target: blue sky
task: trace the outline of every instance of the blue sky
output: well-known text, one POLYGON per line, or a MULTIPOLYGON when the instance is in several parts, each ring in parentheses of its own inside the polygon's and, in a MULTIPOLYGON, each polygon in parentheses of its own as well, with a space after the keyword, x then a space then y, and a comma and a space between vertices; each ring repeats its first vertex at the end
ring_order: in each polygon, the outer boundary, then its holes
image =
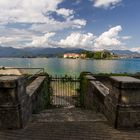
POLYGON ((13 0, 0 0, 0 46, 10 46, 18 48, 29 47, 71 47, 82 48, 91 50, 116 49, 128 49, 134 51, 140 51, 140 38, 139 40, 140 32, 140 0, 13 0))

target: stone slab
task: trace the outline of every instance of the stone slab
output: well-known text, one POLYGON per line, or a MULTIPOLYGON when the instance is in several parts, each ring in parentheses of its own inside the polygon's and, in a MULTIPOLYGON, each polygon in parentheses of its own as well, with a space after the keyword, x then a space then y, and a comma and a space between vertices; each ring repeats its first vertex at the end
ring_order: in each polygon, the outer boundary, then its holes
POLYGON ((133 77, 125 76, 112 76, 110 77, 111 81, 113 87, 114 86, 118 88, 125 89, 139 89, 140 87, 140 80, 133 77))
POLYGON ((0 88, 14 88, 18 85, 16 84, 20 85, 21 84, 20 79, 24 77, 21 76, 1 76, 0 79, 0 88))
POLYGON ((96 78, 90 75, 86 75, 85 77, 89 80, 96 80, 96 78))
POLYGON ((94 86, 91 87, 96 87, 100 93, 104 96, 107 96, 109 93, 109 89, 104 85, 100 82, 98 81, 93 81, 89 82, 94 86))
POLYGON ((47 77, 45 76, 40 76, 34 80, 29 86, 27 86, 26 90, 28 95, 31 96, 36 92, 34 91, 38 91, 37 90, 45 79, 47 77))

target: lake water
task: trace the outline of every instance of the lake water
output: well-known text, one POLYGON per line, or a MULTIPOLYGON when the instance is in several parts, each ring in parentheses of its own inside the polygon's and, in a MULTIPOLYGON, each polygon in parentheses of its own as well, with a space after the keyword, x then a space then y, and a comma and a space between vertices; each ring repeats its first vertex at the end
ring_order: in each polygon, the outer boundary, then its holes
POLYGON ((40 67, 45 68, 45 71, 53 75, 66 75, 64 74, 73 75, 79 75, 80 72, 85 71, 89 71, 95 73, 122 73, 126 72, 129 73, 133 73, 140 72, 140 59, 131 59, 113 60, 93 60, 75 59, 68 59, 50 58, 0 58, 0 66, 16 67, 20 67, 31 68, 40 67))

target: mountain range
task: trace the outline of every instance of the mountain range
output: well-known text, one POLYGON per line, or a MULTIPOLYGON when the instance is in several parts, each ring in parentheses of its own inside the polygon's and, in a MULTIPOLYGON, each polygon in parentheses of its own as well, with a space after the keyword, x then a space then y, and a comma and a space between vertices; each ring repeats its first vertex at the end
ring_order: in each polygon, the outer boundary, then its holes
POLYGON ((63 55, 65 53, 82 53, 84 50, 85 52, 85 50, 77 48, 40 48, 32 47, 24 48, 20 49, 11 47, 6 47, 0 46, 0 57, 54 57, 63 55))
MULTIPOLYGON (((19 49, 20 48, 6 47, 0 46, 0 57, 54 57, 61 56, 65 53, 81 53, 85 51, 84 49, 74 48, 59 48, 61 47, 57 48, 41 48, 31 47, 19 49)), ((138 52, 133 52, 129 50, 111 50, 109 51, 117 55, 130 55, 128 56, 133 55, 131 56, 136 55, 140 55, 138 52)))
POLYGON ((129 50, 111 50, 112 53, 119 55, 140 55, 140 53, 136 52, 133 52, 129 50))

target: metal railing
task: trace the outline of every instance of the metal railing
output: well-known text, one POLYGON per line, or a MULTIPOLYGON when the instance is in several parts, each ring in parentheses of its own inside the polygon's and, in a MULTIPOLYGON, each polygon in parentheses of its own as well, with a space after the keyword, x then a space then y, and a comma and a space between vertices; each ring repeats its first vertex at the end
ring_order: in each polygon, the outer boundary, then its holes
POLYGON ((79 83, 79 78, 78 78, 75 76, 71 77, 73 76, 59 76, 55 75, 57 76, 50 76, 51 78, 51 86, 53 94, 53 104, 55 105, 62 106, 75 105, 76 100, 74 99, 76 99, 78 95, 79 83))

